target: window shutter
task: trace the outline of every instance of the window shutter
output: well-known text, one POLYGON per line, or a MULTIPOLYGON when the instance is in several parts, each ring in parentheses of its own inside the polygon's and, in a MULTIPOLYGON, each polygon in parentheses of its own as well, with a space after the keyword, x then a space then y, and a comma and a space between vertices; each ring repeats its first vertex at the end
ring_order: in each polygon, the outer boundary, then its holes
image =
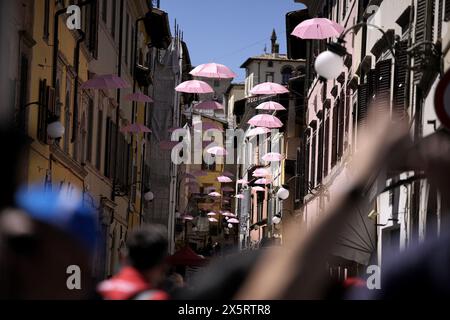
POLYGON ((392 114, 394 119, 402 119, 406 116, 407 112, 405 104, 406 96, 406 81, 408 69, 405 67, 408 62, 408 56, 406 52, 408 45, 408 41, 401 41, 398 45, 398 47, 395 53, 396 55, 396 60, 394 76, 393 104, 393 109, 392 114))
POLYGON ((314 188, 316 185, 316 156, 317 134, 317 130, 313 132, 312 142, 311 151, 311 179, 310 177, 311 182, 311 186, 314 188))
POLYGON ((343 90, 342 90, 340 95, 338 113, 339 120, 338 127, 338 152, 337 150, 338 155, 338 159, 340 159, 341 158, 343 154, 344 142, 345 120, 345 94, 343 90))
MULTIPOLYGON (((426 27, 427 19, 427 2, 430 0, 417 0, 416 18, 415 31, 415 42, 418 43, 426 40, 427 36, 427 25, 426 27)), ((416 53, 414 57, 414 66, 422 66, 423 60, 420 53, 416 53)), ((423 72, 420 70, 414 71, 414 82, 418 82, 422 76, 423 72)))
POLYGON ((358 107, 357 122, 358 126, 365 126, 367 121, 368 103, 368 89, 369 85, 367 84, 360 84, 358 88, 358 107))
POLYGON ((340 99, 338 98, 335 103, 335 105, 333 109, 333 117, 332 122, 333 120, 332 136, 331 165, 332 168, 336 163, 337 162, 338 148, 338 141, 339 113, 340 99))
POLYGON ((47 99, 46 88, 47 90, 46 80, 44 79, 45 80, 40 80, 39 85, 39 102, 38 123, 38 127, 37 136, 40 141, 44 143, 47 143, 47 135, 46 131, 47 125, 47 99))
POLYGON ((323 173, 323 160, 324 140, 324 125, 323 116, 319 126, 318 133, 319 137, 318 138, 318 150, 317 171, 317 182, 319 185, 322 181, 323 173))
POLYGON ((391 75, 392 63, 391 59, 386 59, 388 60, 383 60, 378 62, 376 66, 377 83, 376 84, 376 103, 373 107, 377 108, 377 112, 390 112, 391 88, 391 75))
POLYGON ((330 134, 330 114, 327 109, 324 114, 325 123, 324 128, 324 161, 323 168, 324 166, 323 173, 324 177, 328 176, 329 162, 329 154, 330 134))
POLYGON ((445 5, 444 12, 444 21, 449 21, 450 19, 450 0, 445 0, 445 2, 444 7, 445 5))
POLYGON ((307 194, 309 190, 310 178, 311 177, 310 172, 310 156, 311 152, 310 147, 311 147, 310 138, 309 136, 310 130, 308 130, 305 135, 306 144, 305 161, 305 175, 304 184, 305 193, 307 194))
POLYGON ((371 105, 372 102, 376 96, 377 86, 377 71, 376 69, 372 69, 368 71, 367 76, 367 85, 368 83, 367 92, 367 106, 371 105))

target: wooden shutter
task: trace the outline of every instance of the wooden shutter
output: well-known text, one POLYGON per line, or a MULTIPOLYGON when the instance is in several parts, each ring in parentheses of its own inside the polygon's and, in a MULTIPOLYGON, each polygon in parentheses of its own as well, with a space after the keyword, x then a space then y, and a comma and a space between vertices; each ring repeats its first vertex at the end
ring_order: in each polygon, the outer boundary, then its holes
POLYGON ((369 85, 367 84, 362 84, 358 86, 358 107, 357 122, 358 126, 365 126, 367 122, 368 108, 368 89, 369 85))
POLYGON ((398 47, 395 53, 396 55, 396 61, 394 75, 393 103, 393 108, 392 115, 394 119, 402 119, 406 116, 407 112, 405 103, 406 99, 407 86, 406 81, 408 70, 406 66, 408 62, 408 56, 406 50, 408 46, 408 41, 401 41, 398 45, 398 47))
POLYGON ((328 110, 325 110, 324 117, 325 121, 324 130, 324 155, 323 174, 325 178, 328 175, 329 165, 329 158, 330 130, 330 114, 328 110))
POLYGON ((337 151, 338 159, 342 158, 344 146, 345 119, 345 94, 343 90, 342 90, 340 95, 338 113, 339 122, 338 123, 338 140, 337 151))
POLYGON ((450 0, 445 0, 444 9, 444 21, 449 21, 450 19, 450 0))
POLYGON ((376 66, 377 83, 376 86, 376 104, 374 106, 378 112, 390 112, 391 88, 391 75, 392 63, 391 59, 386 59, 388 60, 383 60, 378 62, 376 66))
POLYGON ((46 80, 44 79, 45 80, 40 80, 39 85, 39 104, 38 121, 37 136, 40 141, 44 143, 47 143, 47 131, 46 133, 47 125, 47 95, 46 91, 47 89, 46 80))
MULTIPOLYGON (((416 18, 415 29, 415 44, 426 40, 427 38, 427 25, 426 27, 427 19, 427 2, 430 0, 417 0, 416 18)), ((420 66, 424 63, 420 53, 416 53, 414 56, 414 66, 420 66)), ((423 72, 420 70, 414 71, 414 82, 418 82, 422 76, 423 72)))
POLYGON ((111 157, 111 119, 108 117, 106 121, 105 149, 104 174, 107 177, 111 178, 111 171, 109 158, 111 157))
POLYGON ((311 151, 311 186, 314 188, 316 185, 316 157, 317 153, 316 149, 317 145, 317 129, 313 134, 312 140, 311 151))
POLYGON ((368 71, 367 76, 367 85, 368 83, 367 92, 367 106, 369 107, 373 101, 376 97, 377 85, 377 71, 376 69, 372 69, 368 71))
POLYGON ((318 149, 317 170, 317 182, 319 185, 322 181, 323 173, 323 160, 324 140, 324 125, 323 116, 319 126, 318 133, 318 149))
POLYGON ((337 160, 338 152, 338 138, 339 118, 339 113, 340 99, 338 98, 333 109, 333 117, 332 122, 333 120, 332 136, 331 163, 331 167, 332 167, 336 164, 337 160))
POLYGON ((305 172, 304 187, 306 195, 308 192, 309 194, 310 176, 311 178, 310 171, 310 156, 311 152, 310 149, 311 145, 310 140, 307 134, 305 136, 306 143, 305 154, 305 172))

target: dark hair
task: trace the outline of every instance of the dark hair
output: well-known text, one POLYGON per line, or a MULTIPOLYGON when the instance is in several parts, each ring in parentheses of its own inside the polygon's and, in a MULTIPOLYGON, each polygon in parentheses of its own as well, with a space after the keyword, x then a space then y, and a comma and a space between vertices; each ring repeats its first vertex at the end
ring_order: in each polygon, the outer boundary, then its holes
POLYGON ((141 271, 148 270, 162 263, 166 256, 167 255, 168 245, 167 231, 165 227, 160 225, 149 225, 142 227, 131 233, 127 241, 128 255, 131 265, 135 268, 141 271))

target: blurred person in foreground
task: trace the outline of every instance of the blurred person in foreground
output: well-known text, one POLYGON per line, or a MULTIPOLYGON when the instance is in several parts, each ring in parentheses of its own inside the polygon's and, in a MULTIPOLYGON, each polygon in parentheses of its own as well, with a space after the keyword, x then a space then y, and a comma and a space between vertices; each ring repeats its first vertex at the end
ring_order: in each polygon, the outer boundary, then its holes
POLYGON ((155 225, 147 225, 131 233, 127 241, 127 253, 126 257, 127 263, 119 273, 110 279, 103 282, 98 286, 98 291, 105 300, 169 300, 168 294, 161 290, 157 289, 164 279, 165 271, 165 260, 168 250, 168 244, 167 231, 163 226, 155 225))

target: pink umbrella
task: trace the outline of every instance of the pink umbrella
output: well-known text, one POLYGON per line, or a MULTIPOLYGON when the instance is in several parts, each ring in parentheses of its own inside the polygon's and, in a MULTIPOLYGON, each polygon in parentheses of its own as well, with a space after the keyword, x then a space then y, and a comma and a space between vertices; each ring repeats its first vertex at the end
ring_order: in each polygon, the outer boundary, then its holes
POLYGON ((126 126, 121 129, 121 132, 128 133, 148 133, 152 132, 149 128, 142 124, 132 124, 127 126, 126 126))
POLYGON ((275 162, 282 161, 284 157, 279 153, 269 153, 265 155, 262 158, 263 161, 271 162, 275 162))
POLYGON ((214 93, 214 91, 209 84, 203 81, 197 80, 192 80, 181 83, 174 89, 178 92, 188 93, 201 94, 214 93))
POLYGON ((228 217, 230 217, 234 216, 232 213, 227 211, 228 212, 224 212, 223 211, 222 216, 228 217))
POLYGON ((185 220, 190 221, 194 219, 191 215, 186 215, 182 218, 185 220))
POLYGON ((278 111, 283 111, 287 109, 281 104, 273 101, 269 101, 261 104, 257 107, 256 108, 257 110, 261 110, 278 111))
POLYGON ((258 186, 254 187, 253 186, 252 190, 258 192, 265 192, 265 188, 258 186))
POLYGON ((208 194, 210 197, 221 197, 221 194, 217 192, 212 192, 208 194))
POLYGON ((217 156, 224 156, 228 155, 228 152, 222 147, 217 146, 215 147, 209 148, 207 151, 207 153, 217 156))
POLYGON ((119 89, 130 88, 131 86, 124 80, 118 76, 110 74, 108 75, 101 75, 97 76, 94 78, 87 81, 81 85, 81 89, 102 89, 106 90, 111 89, 119 89))
POLYGON ((283 123, 276 117, 271 115, 265 114, 261 114, 255 116, 248 121, 248 124, 255 126, 269 128, 279 128, 283 127, 283 123))
POLYGON ((218 182, 223 183, 231 183, 232 181, 229 177, 225 176, 220 176, 217 178, 218 182))
POLYGON ((226 171, 221 174, 224 176, 226 176, 231 178, 234 177, 234 174, 228 171, 226 171))
POLYGON ((262 168, 258 168, 260 169, 256 169, 253 173, 253 176, 256 177, 266 177, 271 175, 271 173, 268 169, 262 168))
POLYGON ((248 184, 248 181, 244 179, 239 179, 237 182, 237 184, 241 184, 245 185, 248 184))
POLYGON ((218 219, 214 218, 209 218, 208 220, 213 223, 217 223, 218 221, 218 219))
POLYGON ((289 93, 289 90, 287 89, 283 86, 279 84, 270 82, 266 82, 256 86, 252 89, 250 93, 253 95, 263 95, 278 94, 282 94, 289 93))
POLYGON ((230 69, 224 65, 215 63, 206 63, 208 64, 203 64, 197 67, 190 72, 190 74, 194 76, 201 77, 221 79, 231 79, 236 77, 237 75, 230 69))
POLYGON ((159 148, 162 150, 172 150, 175 146, 179 144, 179 142, 175 141, 161 141, 159 145, 159 148))
POLYGON ((225 187, 221 189, 223 190, 221 191, 226 192, 234 192, 234 188, 230 187, 225 187))
POLYGON ((232 218, 228 220, 228 223, 237 224, 239 224, 239 220, 236 219, 236 218, 232 218))
POLYGON ((249 131, 246 136, 249 137, 253 137, 258 135, 270 133, 271 131, 270 129, 263 127, 258 127, 250 130, 249 131))
POLYGON ((214 212, 210 212, 206 215, 209 216, 215 216, 218 214, 214 212))
POLYGON ((224 108, 225 107, 221 104, 215 101, 206 101, 195 105, 194 108, 194 109, 201 110, 223 110, 224 108))
POLYGON ((239 194, 234 197, 237 199, 245 199, 245 196, 243 194, 239 194))
POLYGON ((125 100, 128 101, 134 101, 139 102, 150 103, 154 102, 152 98, 140 92, 135 93, 131 94, 125 96, 125 100))
POLYGON ((333 37, 337 37, 344 32, 345 28, 335 22, 330 20, 326 18, 312 18, 304 21, 297 26, 291 34, 297 37, 304 39, 325 39, 333 37))
POLYGON ((271 179, 264 178, 262 178, 257 180, 256 179, 255 184, 266 185, 267 185, 273 182, 272 181, 271 179))

